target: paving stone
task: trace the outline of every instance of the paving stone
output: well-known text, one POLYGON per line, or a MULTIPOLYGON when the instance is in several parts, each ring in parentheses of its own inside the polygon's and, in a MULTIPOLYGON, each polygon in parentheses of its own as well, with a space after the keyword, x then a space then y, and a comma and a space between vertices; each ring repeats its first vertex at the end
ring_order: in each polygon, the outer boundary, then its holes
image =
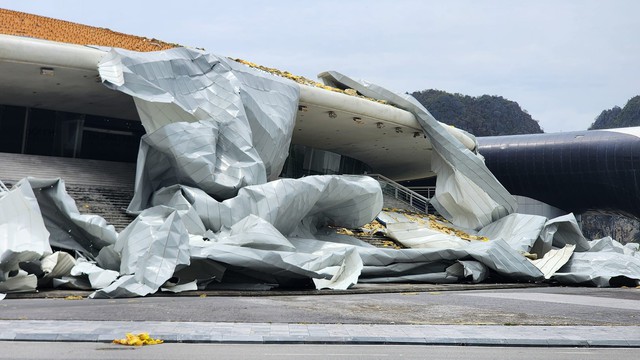
POLYGON ((423 344, 427 341, 426 340, 425 338, 417 337, 399 337, 391 336, 393 337, 388 337, 385 339, 385 343, 388 344, 423 344))
POLYGON ((99 334, 97 340, 99 342, 111 342, 115 339, 119 337, 111 334, 99 334))
POLYGON ((386 337, 378 336, 379 337, 373 336, 355 336, 351 338, 351 343, 362 344, 383 344, 385 343, 387 338, 386 337))
POLYGON ((426 337, 425 340, 425 344, 428 345, 466 345, 466 339, 464 338, 446 337, 426 337))
POLYGON ((591 347, 628 347, 629 343, 625 340, 607 339, 590 339, 592 340, 587 340, 588 345, 591 347))
POLYGON ((557 346, 561 347, 565 346, 578 347, 583 347, 588 346, 588 342, 584 339, 568 338, 551 338, 547 339, 541 339, 540 341, 546 342, 547 346, 557 346))
POLYGON ((346 344, 351 342, 352 338, 350 337, 328 336, 310 336, 306 337, 304 343, 309 344, 346 344))
POLYGON ((640 347, 640 339, 627 339, 627 343, 629 344, 629 347, 640 347))
POLYGON ((509 343, 509 341, 513 341, 517 342, 521 339, 508 339, 492 338, 488 338, 484 337, 486 338, 467 338, 465 344, 466 345, 505 345, 509 343))
POLYGON ((520 338, 507 338, 509 339, 505 339, 505 345, 518 346, 539 346, 544 347, 549 346, 548 341, 547 339, 520 338))
POLYGON ((223 338, 221 337, 214 337, 208 334, 181 334, 177 336, 177 342, 188 343, 210 343, 214 341, 219 341, 223 338))
POLYGON ((169 334, 155 333, 151 336, 154 338, 163 340, 165 342, 177 342, 179 334, 169 334))
POLYGON ((55 341, 58 336, 58 334, 52 333, 17 333, 14 339, 14 340, 19 341, 55 341))
POLYGON ((291 335, 289 336, 264 336, 263 339, 264 343, 274 343, 293 344, 304 343, 305 341, 308 337, 306 336, 295 335, 291 335))
POLYGON ((236 335, 230 334, 232 335, 223 335, 222 340, 223 342, 236 343, 263 343, 263 336, 249 335, 236 335))
POLYGON ((0 340, 6 340, 11 341, 15 339, 16 334, 15 332, 11 332, 3 331, 5 332, 0 332, 0 340))
POLYGON ((89 333, 83 334, 60 333, 62 334, 58 334, 55 341, 68 342, 98 342, 99 334, 89 333))

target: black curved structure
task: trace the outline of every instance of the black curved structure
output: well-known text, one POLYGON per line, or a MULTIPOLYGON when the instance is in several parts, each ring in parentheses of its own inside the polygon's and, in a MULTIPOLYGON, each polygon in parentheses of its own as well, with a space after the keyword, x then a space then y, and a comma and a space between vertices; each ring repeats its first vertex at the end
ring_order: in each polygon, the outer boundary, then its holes
POLYGON ((485 158, 486 165, 498 179, 512 194, 530 197, 561 209, 577 213, 588 211, 605 212, 640 218, 640 137, 633 134, 640 134, 640 128, 624 128, 626 129, 579 131, 575 132, 487 137, 478 137, 479 151, 485 158))

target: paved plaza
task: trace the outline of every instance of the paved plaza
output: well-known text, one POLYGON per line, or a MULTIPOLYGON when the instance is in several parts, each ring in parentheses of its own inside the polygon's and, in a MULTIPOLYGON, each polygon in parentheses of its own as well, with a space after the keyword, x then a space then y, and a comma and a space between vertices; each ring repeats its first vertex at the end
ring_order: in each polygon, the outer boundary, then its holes
POLYGON ((640 347, 640 289, 632 288, 601 289, 597 288, 523 286, 518 284, 499 286, 485 286, 457 285, 396 286, 397 292, 387 292, 391 288, 370 286, 343 293, 293 292, 217 292, 125 299, 99 300, 72 300, 66 292, 14 295, 0 302, 0 341, 109 342, 130 332, 146 332, 167 342, 203 343, 302 344, 379 344, 586 347, 640 347))

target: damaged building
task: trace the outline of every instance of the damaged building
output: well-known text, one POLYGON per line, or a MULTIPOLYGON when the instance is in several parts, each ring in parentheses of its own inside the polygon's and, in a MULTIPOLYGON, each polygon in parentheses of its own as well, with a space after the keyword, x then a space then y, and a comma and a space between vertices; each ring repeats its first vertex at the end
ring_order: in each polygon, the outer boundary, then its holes
POLYGON ((0 178, 7 186, 0 190, 0 293, 59 287, 94 290, 90 297, 125 297, 223 287, 344 289, 366 282, 482 282, 494 276, 511 281, 541 281, 610 286, 612 279, 635 283, 640 279, 640 257, 637 244, 622 245, 611 238, 585 240, 572 213, 553 218, 517 212, 517 201, 486 167, 474 136, 441 123, 412 98, 331 70, 320 74, 317 82, 244 61, 159 41, 53 19, 0 9, 0 95, 0 178), (337 229, 357 229, 377 219, 382 231, 400 247, 379 248, 337 229), (430 205, 441 217, 382 209, 384 196, 390 192, 425 213, 430 205), (428 199, 408 191, 394 181, 435 178, 435 193, 428 199))

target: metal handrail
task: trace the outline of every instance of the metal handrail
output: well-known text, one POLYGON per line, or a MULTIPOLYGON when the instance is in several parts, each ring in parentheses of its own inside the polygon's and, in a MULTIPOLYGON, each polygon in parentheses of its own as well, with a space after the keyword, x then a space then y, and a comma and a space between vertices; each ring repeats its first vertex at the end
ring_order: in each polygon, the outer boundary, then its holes
POLYGON ((435 195, 436 187, 434 186, 411 186, 407 188, 413 191, 430 199, 434 197, 435 195), (426 193, 426 196, 423 194, 426 193))
POLYGON ((375 179, 383 185, 382 188, 383 193, 393 196, 396 199, 408 205, 414 209, 421 212, 428 213, 429 209, 430 198, 425 197, 410 189, 401 185, 394 181, 380 174, 366 174, 375 179))

